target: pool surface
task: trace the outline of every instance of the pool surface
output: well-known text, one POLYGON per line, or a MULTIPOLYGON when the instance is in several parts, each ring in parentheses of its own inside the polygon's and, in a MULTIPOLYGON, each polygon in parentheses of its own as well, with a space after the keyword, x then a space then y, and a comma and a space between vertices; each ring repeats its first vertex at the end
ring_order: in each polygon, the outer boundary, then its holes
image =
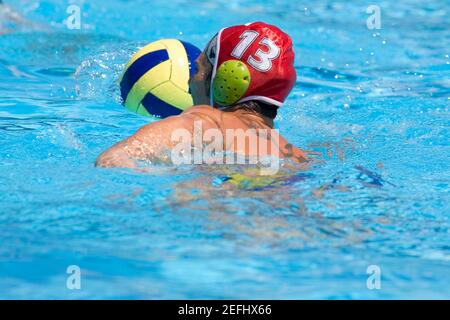
POLYGON ((450 299, 450 115, 450 38, 449 25, 450 5, 448 1, 376 1, 381 10, 381 29, 367 29, 367 1, 270 1, 215 0, 211 1, 166 0, 138 1, 5 1, 34 23, 19 27, 3 25, 17 32, 0 35, 0 298, 5 299, 323 299, 450 299), (277 119, 277 126, 290 143, 317 153, 319 162, 287 183, 278 183, 265 188, 238 187, 217 182, 219 174, 207 168, 152 165, 152 174, 127 170, 94 168, 94 162, 98 154, 150 120, 128 112, 121 104, 117 80, 125 63, 140 46, 161 38, 178 38, 203 47, 221 27, 259 20, 278 25, 293 37, 298 81, 277 119), (81 29, 70 29, 63 23, 70 3, 81 8, 81 29), (81 268, 81 289, 67 288, 67 268, 73 264, 81 268), (373 268, 379 271, 380 288, 368 284, 373 268))

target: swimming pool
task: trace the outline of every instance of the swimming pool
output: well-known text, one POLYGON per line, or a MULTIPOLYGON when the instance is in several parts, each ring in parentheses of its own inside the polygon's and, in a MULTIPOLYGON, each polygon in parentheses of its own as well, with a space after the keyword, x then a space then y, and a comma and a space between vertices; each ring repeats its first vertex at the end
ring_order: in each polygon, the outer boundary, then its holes
POLYGON ((282 299, 341 299, 450 298, 450 197, 449 193, 450 117, 450 34, 448 29, 449 1, 377 1, 381 11, 381 29, 367 29, 366 1, 273 1, 269 7, 265 1, 216 0, 212 1, 70 1, 81 8, 81 30, 67 28, 62 21, 68 17, 66 1, 17 1, 6 1, 35 23, 0 38, 0 298, 37 299, 47 298, 168 299, 227 298, 282 299), (180 38, 202 47, 223 26, 261 20, 278 25, 294 38, 298 81, 277 121, 280 132, 296 145, 320 153, 322 161, 291 183, 261 189, 235 188, 216 183, 218 174, 193 167, 155 166, 152 174, 94 168, 93 164, 98 154, 148 121, 125 110, 120 104, 117 78, 132 53, 143 44, 161 38, 180 38), (69 290, 66 285, 68 265, 81 267, 81 290, 69 290), (375 265, 381 273, 381 288, 369 289, 367 269, 375 265))

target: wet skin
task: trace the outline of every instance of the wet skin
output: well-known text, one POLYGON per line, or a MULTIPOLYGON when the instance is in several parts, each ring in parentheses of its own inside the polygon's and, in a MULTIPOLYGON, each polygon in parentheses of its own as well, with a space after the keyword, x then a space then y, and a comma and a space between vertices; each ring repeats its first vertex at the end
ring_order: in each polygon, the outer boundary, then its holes
MULTIPOLYGON (((192 135, 194 134, 194 127, 200 125, 203 134, 211 129, 221 132, 225 138, 227 130, 244 130, 253 129, 259 132, 263 130, 270 133, 266 136, 262 136, 256 132, 256 137, 249 137, 250 140, 254 138, 260 143, 266 143, 268 150, 263 156, 268 154, 282 158, 288 158, 297 163, 303 163, 307 161, 307 156, 302 150, 290 144, 273 130, 273 120, 258 113, 240 109, 229 112, 222 111, 209 105, 209 94, 212 68, 203 52, 196 61, 197 72, 191 79, 189 83, 195 106, 188 109, 179 115, 166 118, 143 126, 134 134, 126 139, 114 145, 103 153, 97 158, 96 165, 103 167, 114 167, 137 168, 139 160, 156 160, 170 163, 171 161, 168 151, 175 147, 178 142, 171 139, 175 130, 184 129, 192 135)), ((260 152, 258 148, 254 148, 250 143, 239 144, 234 138, 232 142, 224 140, 223 151, 236 153, 248 157, 260 152)))

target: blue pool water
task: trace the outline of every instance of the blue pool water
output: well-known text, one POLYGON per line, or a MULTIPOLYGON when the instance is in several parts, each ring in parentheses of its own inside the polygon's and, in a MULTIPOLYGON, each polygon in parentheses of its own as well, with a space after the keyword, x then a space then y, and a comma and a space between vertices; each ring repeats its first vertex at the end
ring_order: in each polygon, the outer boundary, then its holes
POLYGON ((450 298, 450 197, 449 193, 450 119, 450 40, 449 25, 450 5, 448 1, 376 1, 381 9, 381 29, 367 29, 367 1, 270 1, 237 1, 233 0, 47 1, 5 1, 34 23, 26 26, 3 25, 17 32, 0 36, 0 299, 93 298, 191 299, 208 298, 341 299, 450 298), (221 27, 259 20, 275 24, 287 31, 294 39, 298 80, 277 121, 281 133, 297 146, 317 152, 322 160, 294 182, 260 190, 239 189, 215 183, 218 173, 198 168, 154 166, 152 174, 94 168, 93 163, 99 153, 149 121, 125 110, 120 103, 117 78, 133 51, 148 42, 161 38, 179 38, 202 47, 221 27), (63 23, 69 3, 81 6, 81 30, 69 30, 63 23), (81 290, 68 290, 66 268, 72 264, 81 267, 81 290), (381 289, 368 290, 366 269, 373 264, 381 270, 381 289))

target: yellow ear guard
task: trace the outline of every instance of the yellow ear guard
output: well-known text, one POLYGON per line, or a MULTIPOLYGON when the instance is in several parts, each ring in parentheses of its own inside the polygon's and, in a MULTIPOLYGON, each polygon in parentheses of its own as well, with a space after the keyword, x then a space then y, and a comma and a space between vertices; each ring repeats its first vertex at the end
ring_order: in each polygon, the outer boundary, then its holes
POLYGON ((213 82, 213 86, 212 86, 214 102, 222 106, 230 105, 238 101, 246 92, 250 84, 251 78, 249 70, 245 64, 238 60, 228 60, 221 64, 217 70, 213 82))

